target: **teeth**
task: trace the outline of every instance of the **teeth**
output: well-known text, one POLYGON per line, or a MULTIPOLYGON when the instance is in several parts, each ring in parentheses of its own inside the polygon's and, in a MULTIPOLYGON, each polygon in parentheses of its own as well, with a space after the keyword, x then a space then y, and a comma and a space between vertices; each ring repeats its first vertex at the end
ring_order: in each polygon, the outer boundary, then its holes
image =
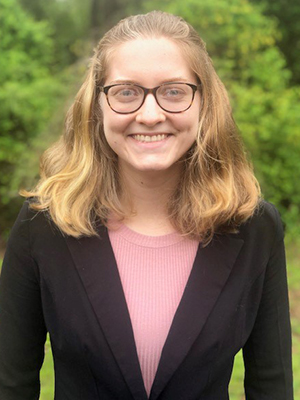
POLYGON ((144 142, 153 142, 160 141, 164 140, 167 136, 168 135, 162 134, 160 135, 151 135, 153 136, 145 135, 133 135, 133 138, 137 140, 137 141, 144 142))

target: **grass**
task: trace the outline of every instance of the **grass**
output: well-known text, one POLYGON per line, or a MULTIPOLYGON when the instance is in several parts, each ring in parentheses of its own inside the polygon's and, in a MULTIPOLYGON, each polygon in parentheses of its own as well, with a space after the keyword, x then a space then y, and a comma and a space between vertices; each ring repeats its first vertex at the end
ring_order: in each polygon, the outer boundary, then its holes
POLYGON ((297 244, 289 245, 287 248, 288 272, 288 276, 290 293, 290 298, 291 318, 293 337, 293 363, 294 385, 294 393, 295 399, 300 399, 300 270, 299 266, 300 254, 300 240, 297 244))
POLYGON ((43 367, 41 371, 41 394, 40 399, 43 400, 53 400, 54 396, 54 381, 53 362, 51 350, 49 337, 48 336, 45 346, 45 357, 43 367))
MULTIPOLYGON (((290 298, 291 316, 293 336, 293 361, 294 383, 294 393, 295 399, 300 399, 300 269, 298 265, 300 257, 300 246, 298 242, 298 246, 296 245, 289 244, 287 248, 288 270, 288 275, 290 294, 290 298)), ((40 400, 53 400, 54 396, 54 383, 53 364, 49 339, 48 337, 45 347, 45 358, 41 373, 41 395, 40 400)), ((232 378, 230 385, 230 400, 244 400, 243 387, 243 376, 244 370, 241 352, 239 352, 236 357, 232 378)), ((0 266, 2 263, 0 259, 0 266)))

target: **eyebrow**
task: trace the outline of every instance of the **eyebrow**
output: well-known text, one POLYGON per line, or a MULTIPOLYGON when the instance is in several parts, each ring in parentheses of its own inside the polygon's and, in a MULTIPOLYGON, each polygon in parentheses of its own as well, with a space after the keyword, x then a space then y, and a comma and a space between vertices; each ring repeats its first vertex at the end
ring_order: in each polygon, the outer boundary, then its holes
MULTIPOLYGON (((185 78, 181 77, 170 77, 172 78, 168 78, 161 81, 160 82, 158 86, 166 83, 179 82, 185 83, 189 83, 189 80, 185 78)), ((143 85, 137 81, 129 79, 117 79, 110 82, 109 85, 120 84, 128 84, 143 85)))

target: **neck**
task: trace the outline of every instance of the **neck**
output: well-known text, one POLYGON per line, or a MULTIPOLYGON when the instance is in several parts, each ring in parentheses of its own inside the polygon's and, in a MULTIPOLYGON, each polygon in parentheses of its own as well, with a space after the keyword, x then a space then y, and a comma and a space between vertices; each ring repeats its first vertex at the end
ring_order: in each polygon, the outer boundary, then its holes
POLYGON ((137 232, 154 236, 166 234, 175 231, 169 219, 167 211, 167 205, 170 198, 178 184, 180 176, 180 168, 173 168, 169 170, 159 171, 146 171, 128 170, 125 166, 120 172, 123 189, 123 200, 125 207, 129 212, 130 217, 125 222, 126 225, 137 232))

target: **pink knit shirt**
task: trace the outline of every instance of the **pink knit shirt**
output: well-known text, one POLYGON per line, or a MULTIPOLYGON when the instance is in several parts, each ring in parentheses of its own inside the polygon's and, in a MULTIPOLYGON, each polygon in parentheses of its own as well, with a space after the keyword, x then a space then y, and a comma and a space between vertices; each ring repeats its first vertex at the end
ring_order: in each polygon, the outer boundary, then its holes
POLYGON ((171 326, 174 315, 181 299, 193 265, 199 242, 180 236, 177 232, 162 236, 148 236, 137 233, 123 225, 118 230, 109 230, 109 236, 116 260, 129 312, 130 316, 139 360, 146 390, 149 396, 156 373, 162 350, 171 326))

